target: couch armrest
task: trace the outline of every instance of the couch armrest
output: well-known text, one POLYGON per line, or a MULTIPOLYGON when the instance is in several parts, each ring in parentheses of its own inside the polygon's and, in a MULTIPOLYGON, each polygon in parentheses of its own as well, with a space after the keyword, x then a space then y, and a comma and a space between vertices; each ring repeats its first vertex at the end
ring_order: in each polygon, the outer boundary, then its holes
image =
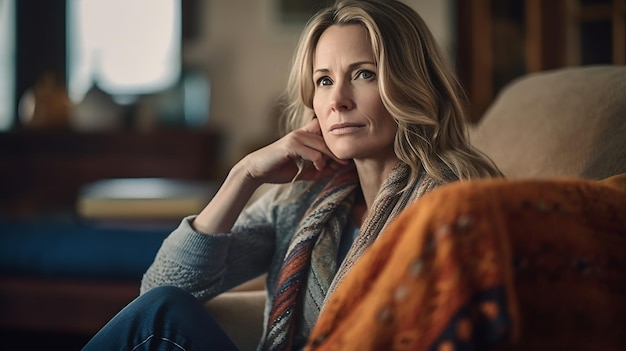
POLYGON ((266 298, 266 290, 252 290, 248 291, 231 291, 221 294, 204 304, 218 323, 241 351, 255 350, 262 333, 263 327, 263 314, 266 298))

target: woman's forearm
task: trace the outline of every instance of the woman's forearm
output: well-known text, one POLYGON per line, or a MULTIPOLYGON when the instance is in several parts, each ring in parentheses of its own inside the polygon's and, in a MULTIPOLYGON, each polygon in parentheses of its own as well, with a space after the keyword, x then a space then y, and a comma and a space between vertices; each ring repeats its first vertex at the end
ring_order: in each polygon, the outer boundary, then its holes
POLYGON ((260 184, 249 178, 247 172, 242 162, 238 162, 230 171, 220 188, 209 203, 198 215, 192 224, 193 227, 196 231, 207 234, 217 234, 230 232, 237 218, 260 184))

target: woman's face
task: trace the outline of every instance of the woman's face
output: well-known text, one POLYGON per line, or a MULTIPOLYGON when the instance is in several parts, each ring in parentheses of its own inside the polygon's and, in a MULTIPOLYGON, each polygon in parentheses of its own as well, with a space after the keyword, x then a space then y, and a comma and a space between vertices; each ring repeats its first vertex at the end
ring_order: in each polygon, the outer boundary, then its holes
POLYGON ((393 146, 397 125, 382 103, 378 86, 377 68, 366 30, 360 25, 334 25, 323 31, 316 48, 313 63, 313 78, 315 86, 313 107, 320 124, 323 136, 330 150, 340 159, 376 159, 385 160, 395 156, 393 146))

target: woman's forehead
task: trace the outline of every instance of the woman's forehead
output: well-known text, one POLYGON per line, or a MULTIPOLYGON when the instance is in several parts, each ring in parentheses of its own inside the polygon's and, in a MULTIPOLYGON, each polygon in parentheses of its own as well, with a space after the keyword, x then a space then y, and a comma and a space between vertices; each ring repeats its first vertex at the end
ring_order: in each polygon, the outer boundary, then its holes
POLYGON ((348 64, 355 62, 366 61, 374 61, 374 57, 369 39, 368 33, 365 28, 359 25, 332 25, 323 32, 318 41, 313 56, 313 63, 314 69, 330 68, 329 65, 335 65, 341 62, 348 64))

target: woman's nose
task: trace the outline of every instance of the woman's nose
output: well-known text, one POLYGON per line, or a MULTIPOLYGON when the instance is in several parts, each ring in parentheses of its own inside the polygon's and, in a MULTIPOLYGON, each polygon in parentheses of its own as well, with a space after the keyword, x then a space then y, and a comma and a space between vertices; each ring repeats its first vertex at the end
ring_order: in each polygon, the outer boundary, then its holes
POLYGON ((354 107, 354 103, 351 92, 350 87, 346 84, 340 83, 336 83, 333 87, 330 104, 332 109, 337 111, 344 110, 349 110, 354 107))

